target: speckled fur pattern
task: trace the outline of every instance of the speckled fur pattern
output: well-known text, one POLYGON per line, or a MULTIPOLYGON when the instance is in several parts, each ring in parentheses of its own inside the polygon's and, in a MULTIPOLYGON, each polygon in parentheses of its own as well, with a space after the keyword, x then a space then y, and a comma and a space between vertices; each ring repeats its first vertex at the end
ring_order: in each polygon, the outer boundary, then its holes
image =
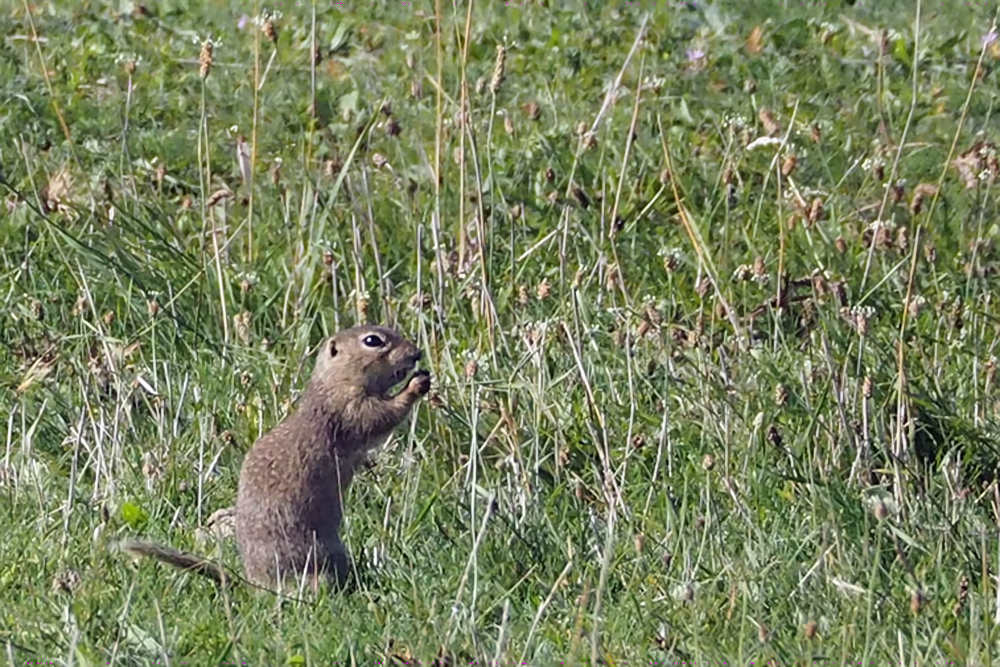
POLYGON ((394 429, 406 419, 415 403, 430 390, 430 375, 425 371, 416 372, 402 391, 390 396, 389 391, 409 374, 421 357, 421 350, 390 328, 364 325, 339 332, 321 345, 311 379, 294 412, 254 444, 244 460, 239 480, 235 532, 246 576, 253 582, 267 587, 285 587, 305 576, 314 588, 323 580, 337 587, 346 582, 351 562, 340 537, 344 498, 357 468, 370 450, 382 444, 394 429))

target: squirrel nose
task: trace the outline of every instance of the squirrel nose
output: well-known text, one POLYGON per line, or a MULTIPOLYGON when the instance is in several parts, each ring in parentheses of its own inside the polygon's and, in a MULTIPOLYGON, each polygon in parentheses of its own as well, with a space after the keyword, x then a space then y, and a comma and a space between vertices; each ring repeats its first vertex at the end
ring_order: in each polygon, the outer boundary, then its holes
POLYGON ((416 361, 420 361, 422 358, 422 350, 418 349, 417 349, 412 358, 416 363, 416 361))

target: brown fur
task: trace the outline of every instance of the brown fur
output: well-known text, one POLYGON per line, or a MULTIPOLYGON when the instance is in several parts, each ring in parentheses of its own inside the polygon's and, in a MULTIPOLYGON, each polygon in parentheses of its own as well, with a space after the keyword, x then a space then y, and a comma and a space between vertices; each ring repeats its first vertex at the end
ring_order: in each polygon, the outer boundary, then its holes
POLYGON ((218 584, 226 585, 231 578, 221 566, 199 556, 180 551, 168 546, 149 541, 128 539, 118 543, 119 549, 137 557, 152 557, 163 562, 167 562, 180 569, 194 572, 212 579, 218 584))
MULTIPOLYGON (((383 443, 395 427, 405 420, 414 404, 430 390, 430 375, 425 371, 416 372, 403 390, 392 396, 388 392, 408 375, 422 355, 419 349, 390 328, 363 325, 342 331, 322 343, 311 379, 294 412, 254 444, 246 455, 240 474, 236 507, 235 533, 246 576, 255 585, 283 588, 305 574, 315 587, 321 581, 341 586, 349 573, 349 558, 340 536, 343 500, 356 470, 369 451, 383 443), (377 342, 373 335, 384 344, 371 346, 364 341, 377 342)), ((223 584, 228 580, 222 569, 195 556, 150 543, 130 541, 121 548, 138 555, 147 555, 181 568, 199 572, 223 584)))

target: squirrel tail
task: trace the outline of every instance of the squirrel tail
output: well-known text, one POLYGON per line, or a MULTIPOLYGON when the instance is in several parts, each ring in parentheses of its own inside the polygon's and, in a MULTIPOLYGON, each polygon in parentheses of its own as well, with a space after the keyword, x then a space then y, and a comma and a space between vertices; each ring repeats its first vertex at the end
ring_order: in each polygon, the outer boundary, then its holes
POLYGON ((232 579, 221 566, 200 556, 180 551, 168 546, 153 542, 133 539, 127 539, 118 543, 118 548, 131 555, 139 557, 150 557, 185 571, 193 572, 211 579, 221 586, 227 586, 232 579))

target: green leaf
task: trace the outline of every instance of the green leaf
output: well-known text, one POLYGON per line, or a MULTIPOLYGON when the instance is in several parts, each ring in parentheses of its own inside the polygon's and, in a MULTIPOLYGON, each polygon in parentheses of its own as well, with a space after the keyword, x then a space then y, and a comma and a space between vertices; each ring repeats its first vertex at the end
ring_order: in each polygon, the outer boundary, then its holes
POLYGON ((907 48, 906 40, 902 38, 898 38, 894 43, 893 48, 893 54, 896 60, 908 68, 912 67, 912 57, 907 48))
POLYGON ((348 121, 358 112, 359 98, 359 91, 356 89, 346 93, 340 98, 339 105, 343 120, 348 121))
POLYGON ((122 518, 131 528, 135 529, 140 528, 146 524, 148 520, 148 515, 143 509, 134 503, 126 502, 121 507, 122 518))

